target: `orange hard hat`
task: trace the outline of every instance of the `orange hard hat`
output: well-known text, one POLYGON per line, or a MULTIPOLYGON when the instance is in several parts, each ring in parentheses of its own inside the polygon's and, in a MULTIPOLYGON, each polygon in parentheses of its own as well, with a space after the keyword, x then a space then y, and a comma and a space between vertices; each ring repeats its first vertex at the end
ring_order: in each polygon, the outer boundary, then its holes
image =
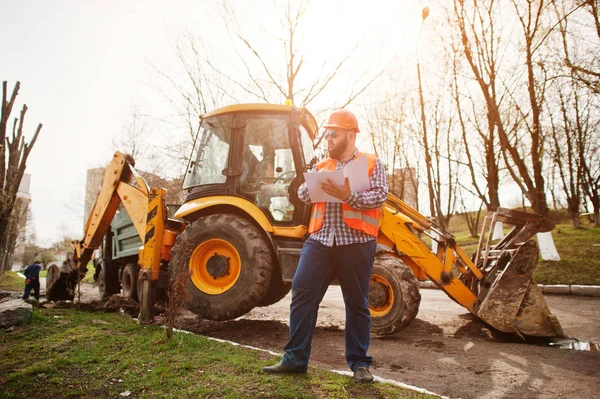
POLYGON ((356 116, 351 111, 342 109, 334 111, 329 118, 328 122, 323 126, 326 128, 334 128, 336 127, 344 129, 348 129, 360 132, 356 116))

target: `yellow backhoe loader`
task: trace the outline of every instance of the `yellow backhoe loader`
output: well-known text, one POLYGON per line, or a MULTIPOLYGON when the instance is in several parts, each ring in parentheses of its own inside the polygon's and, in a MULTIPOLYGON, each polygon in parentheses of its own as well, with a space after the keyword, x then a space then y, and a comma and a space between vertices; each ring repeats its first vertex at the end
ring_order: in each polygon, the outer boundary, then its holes
MULTIPOLYGON (((288 294, 306 234, 311 208, 297 199, 297 189, 303 180, 303 174, 317 160, 313 156, 317 122, 306 109, 285 105, 239 104, 222 108, 204 115, 184 179, 187 196, 173 218, 169 218, 162 188, 150 188, 136 172, 133 159, 117 152, 106 169, 102 186, 86 226, 83 240, 74 242, 74 257, 48 272, 47 295, 50 300, 72 298, 74 286, 85 271, 95 249, 103 247, 102 256, 94 261, 101 293, 107 295, 118 292, 140 300, 139 322, 146 323, 152 319, 155 298, 168 287, 170 272, 183 267, 187 272, 188 308, 201 317, 214 320, 229 320, 245 314, 255 307, 273 304, 288 294), (115 215, 121 203, 128 216, 115 215)), ((390 334, 402 330, 416 317, 420 303, 419 280, 430 279, 452 299, 496 329, 525 336, 563 336, 561 326, 549 310, 539 289, 531 277, 538 258, 538 250, 532 238, 536 232, 551 230, 553 226, 543 216, 503 209, 487 215, 477 251, 470 258, 459 246, 452 235, 393 195, 389 195, 382 213, 377 253, 369 294, 373 332, 380 334, 390 334), (498 222, 515 226, 499 243, 491 241, 491 233, 498 222)))

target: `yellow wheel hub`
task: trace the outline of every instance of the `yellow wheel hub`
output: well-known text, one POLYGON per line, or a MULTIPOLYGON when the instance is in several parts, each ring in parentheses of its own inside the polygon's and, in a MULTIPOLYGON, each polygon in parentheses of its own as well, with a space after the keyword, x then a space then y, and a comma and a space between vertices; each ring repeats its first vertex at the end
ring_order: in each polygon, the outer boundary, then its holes
POLYGON ((231 288, 239 278, 241 270, 241 261, 239 253, 233 245, 227 241, 220 239, 210 239, 200 244, 192 253, 189 263, 189 269, 191 273, 191 279, 195 286, 204 293, 214 295, 222 294, 231 288))
POLYGON ((370 281, 369 298, 370 313, 372 317, 382 317, 388 314, 392 309, 394 302, 394 291, 388 280, 384 277, 377 274, 373 274, 370 281))

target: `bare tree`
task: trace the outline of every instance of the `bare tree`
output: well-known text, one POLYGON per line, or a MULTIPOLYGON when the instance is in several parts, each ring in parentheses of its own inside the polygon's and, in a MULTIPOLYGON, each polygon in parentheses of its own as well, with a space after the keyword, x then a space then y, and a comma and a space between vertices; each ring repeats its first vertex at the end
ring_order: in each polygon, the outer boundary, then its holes
MULTIPOLYGON (((420 64, 417 50, 417 74, 420 116, 420 129, 421 135, 417 135, 419 141, 422 145, 424 150, 428 194, 430 217, 434 220, 437 216, 437 208, 435 204, 435 197, 433 175, 431 169, 432 162, 431 159, 431 154, 429 146, 429 139, 427 130, 428 126, 425 109, 425 102, 423 94, 423 87, 420 64)), ((423 23, 429 14, 429 10, 424 7, 422 14, 422 21, 419 35, 419 39, 421 34, 423 23)))
POLYGON ((600 59, 598 55, 600 48, 600 31, 599 6, 597 1, 554 0, 553 3, 562 41, 563 58, 564 64, 572 72, 560 81, 568 80, 572 95, 567 98, 561 97, 561 104, 568 103, 563 111, 563 123, 567 136, 556 150, 573 151, 576 160, 567 160, 563 157, 556 158, 567 200, 568 209, 574 224, 579 224, 578 209, 582 204, 587 210, 587 202, 577 196, 577 190, 582 190, 582 194, 592 203, 595 224, 600 227, 600 147, 596 134, 600 125, 598 118, 598 95, 600 95, 600 59), (576 164, 577 170, 576 180, 577 188, 573 187, 571 173, 564 177, 565 170, 570 172, 571 164, 576 164), (590 94, 585 96, 572 80, 576 80, 589 90, 590 94), (574 203, 579 201, 576 212, 574 203), (565 181, 569 182, 567 190, 565 181))
POLYGON ((457 158, 461 145, 456 136, 456 123, 451 96, 448 96, 447 83, 443 78, 438 83, 436 89, 428 92, 426 96, 419 94, 419 100, 414 100, 421 102, 421 107, 416 105, 412 106, 413 114, 406 115, 404 122, 407 135, 405 141, 413 143, 403 148, 406 164, 417 166, 420 171, 417 176, 426 176, 427 194, 429 205, 429 216, 446 229, 455 210, 457 198, 458 172, 461 163, 457 158), (429 117, 423 118, 426 113, 429 117))
MULTIPOLYGON (((583 191, 593 205, 594 221, 596 226, 600 226, 600 143, 597 137, 597 133, 600 126, 600 121, 596 120, 589 132, 589 136, 583 135, 584 131, 578 132, 579 136, 577 142, 577 152, 579 156, 579 160, 582 176, 581 178, 583 191)), ((594 109, 597 115, 598 108, 594 109)))
POLYGON ((420 148, 412 144, 412 136, 408 125, 406 111, 411 105, 405 92, 400 95, 396 89, 387 95, 385 100, 371 105, 367 108, 367 119, 373 147, 376 154, 382 161, 386 165, 390 192, 418 210, 419 206, 417 198, 418 186, 418 174, 416 174, 418 164, 420 148))
MULTIPOLYGON (((452 34, 446 50, 452 59, 452 70, 453 80, 452 91, 457 113, 458 123, 463 145, 465 160, 464 164, 468 170, 471 183, 469 187, 462 185, 464 189, 479 198, 489 211, 495 211, 500 205, 499 191, 500 179, 500 159, 496 156, 500 150, 497 131, 505 127, 497 109, 502 101, 502 96, 498 94, 498 61, 500 57, 500 30, 495 23, 497 16, 497 3, 490 1, 474 2, 470 4, 470 13, 463 0, 454 0, 452 9, 448 13, 448 23, 458 29, 458 39, 452 34), (482 110, 481 105, 481 97, 470 91, 469 82, 463 77, 464 73, 458 56, 462 51, 484 97, 482 110)), ((476 223, 472 223, 476 229, 476 223)))
MULTIPOLYGON (((199 116, 211 110, 228 104, 249 101, 283 104, 284 100, 301 107, 311 104, 337 82, 341 82, 341 75, 350 62, 352 53, 337 60, 330 57, 324 61, 318 74, 309 76, 305 72, 307 64, 313 61, 299 39, 308 27, 306 12, 311 3, 307 0, 295 1, 273 1, 277 19, 263 16, 263 26, 278 26, 279 30, 269 32, 267 40, 257 39, 252 32, 245 30, 244 22, 227 0, 220 2, 221 27, 230 38, 230 43, 222 45, 217 49, 211 46, 213 37, 205 36, 196 36, 190 33, 181 36, 174 44, 179 70, 162 68, 152 65, 158 80, 155 85, 174 112, 159 119, 171 131, 186 131, 185 136, 174 138, 157 150, 160 156, 176 162, 180 171, 188 162, 188 154, 199 128, 199 116)), ((382 75, 383 69, 374 71, 367 67, 360 76, 344 76, 346 83, 343 90, 336 98, 340 102, 327 105, 327 109, 345 107, 366 91, 369 86, 382 75)), ((221 32, 209 31, 212 36, 221 32)), ((324 111, 316 111, 315 117, 324 111)))
MULTIPOLYGON (((162 142, 152 149, 153 166, 159 164, 164 167, 168 167, 161 160, 168 160, 172 174, 182 170, 187 166, 189 155, 199 128, 199 116, 211 110, 232 102, 238 102, 234 94, 236 89, 228 82, 220 68, 213 65, 219 57, 213 56, 210 48, 204 44, 203 40, 188 32, 183 35, 173 42, 174 55, 178 62, 179 69, 175 68, 164 68, 154 64, 149 65, 154 74, 152 84, 166 102, 166 107, 169 111, 156 120, 156 125, 168 129, 170 133, 170 139, 162 142), (176 132, 174 137, 172 132, 176 132)), ((146 117, 137 113, 136 117, 139 122, 134 125, 136 130, 147 130, 146 117)), ((129 130, 134 127, 130 125, 129 130)))
POLYGON ((479 238, 479 227, 481 220, 481 215, 483 206, 483 202, 481 202, 479 207, 476 212, 470 212, 465 203, 464 198, 464 194, 460 195, 459 193, 459 198, 463 215, 467 224, 468 229, 470 234, 470 237, 475 238, 479 238))
POLYGON ((14 119, 11 137, 7 136, 7 126, 20 86, 20 82, 16 83, 11 96, 7 98, 7 82, 3 81, 3 92, 0 121, 0 184, 3 184, 0 188, 0 274, 10 266, 10 253, 6 253, 8 236, 7 231, 10 219, 14 206, 18 189, 25 171, 27 159, 43 125, 38 125, 31 140, 27 143, 23 134, 23 124, 27 109, 27 105, 23 105, 19 118, 14 119))
POLYGON ((138 108, 134 106, 131 109, 130 119, 124 126, 120 136, 113 138, 112 143, 113 150, 129 154, 133 157, 137 164, 146 160, 146 158, 153 159, 148 138, 150 132, 144 116, 138 108))
POLYGON ((535 56, 547 37, 543 29, 543 17, 548 5, 542 0, 525 0, 526 7, 523 7, 523 2, 512 0, 516 15, 522 29, 524 50, 524 62, 527 72, 526 84, 528 96, 528 110, 516 103, 516 106, 522 116, 522 128, 528 135, 524 138, 528 143, 529 150, 522 151, 523 147, 519 142, 523 140, 517 132, 512 140, 508 135, 500 134, 500 140, 503 150, 510 155, 510 159, 514 164, 514 168, 509 164, 507 165, 511 174, 531 203, 535 212, 542 215, 547 215, 549 210, 545 194, 545 184, 543 172, 543 157, 545 136, 541 119, 547 81, 547 76, 544 66, 544 58, 535 56), (530 166, 526 165, 528 157, 530 161, 530 166))
POLYGON ((431 169, 434 200, 437 222, 444 228, 448 228, 450 220, 456 208, 459 162, 457 160, 457 155, 460 151, 460 142, 454 138, 455 124, 454 114, 452 111, 451 98, 445 94, 447 85, 443 84, 433 106, 430 130, 432 135, 430 151, 433 156, 431 163, 425 166, 431 169))
MULTIPOLYGON (((339 60, 335 61, 325 60, 321 67, 321 73, 317 77, 309 79, 300 79, 303 64, 306 60, 306 55, 298 45, 298 37, 299 31, 305 22, 304 16, 310 4, 309 0, 294 1, 290 0, 284 2, 272 1, 280 20, 281 33, 276 39, 282 51, 280 60, 286 61, 270 64, 265 56, 241 28, 235 10, 224 0, 222 4, 222 14, 225 25, 234 42, 234 46, 240 61, 243 65, 249 79, 249 84, 245 84, 229 75, 227 78, 248 93, 266 102, 282 103, 281 98, 288 100, 297 105, 306 107, 325 91, 333 80, 337 78, 351 58, 351 53, 339 60), (252 61, 257 62, 258 68, 253 67, 252 61), (237 43, 241 44, 241 49, 237 50, 237 43), (272 90, 276 95, 271 95, 272 90)), ((350 104, 372 84, 383 73, 383 69, 377 72, 369 74, 366 70, 359 79, 352 80, 348 92, 344 94, 343 100, 334 107, 343 108, 350 104)))
MULTIPOLYGON (((466 25, 468 11, 464 0, 456 0, 455 5, 455 12, 461 32, 464 55, 484 97, 490 121, 496 126, 500 145, 505 163, 510 174, 530 202, 534 211, 542 215, 548 215, 548 207, 545 195, 545 185, 543 173, 543 159, 545 140, 541 118, 548 78, 544 64, 546 56, 539 51, 545 44, 551 29, 546 28, 544 23, 547 19, 548 7, 544 0, 511 0, 514 10, 511 15, 517 20, 523 37, 514 51, 520 51, 519 57, 524 73, 524 79, 519 80, 521 75, 514 69, 510 77, 512 84, 506 80, 502 81, 506 95, 510 95, 510 107, 504 107, 504 121, 502 117, 501 101, 496 92, 497 69, 487 69, 489 62, 481 64, 477 60, 489 52, 484 43, 492 43, 500 39, 500 36, 492 35, 484 39, 467 34, 466 25), (506 109, 513 109, 517 112, 512 122, 508 119, 510 115, 506 109), (526 92, 521 97, 520 88, 525 88, 526 92)), ((470 9, 475 10, 485 5, 489 11, 494 8, 494 0, 471 3, 470 9)))
POLYGON ((569 67, 576 78, 596 94, 600 94, 600 4, 594 0, 578 1, 572 0, 554 0, 553 2, 561 32, 565 65, 569 67))
POLYGON ((560 112, 548 112, 551 122, 551 137, 554 148, 550 152, 567 204, 567 210, 576 229, 580 227, 580 208, 582 204, 582 180, 584 176, 584 168, 586 163, 593 159, 593 154, 588 153, 592 129, 592 118, 593 108, 591 102, 584 99, 576 81, 576 77, 572 75, 571 79, 564 79, 556 80, 555 87, 559 101, 560 112), (579 151, 585 152, 580 155, 579 151))

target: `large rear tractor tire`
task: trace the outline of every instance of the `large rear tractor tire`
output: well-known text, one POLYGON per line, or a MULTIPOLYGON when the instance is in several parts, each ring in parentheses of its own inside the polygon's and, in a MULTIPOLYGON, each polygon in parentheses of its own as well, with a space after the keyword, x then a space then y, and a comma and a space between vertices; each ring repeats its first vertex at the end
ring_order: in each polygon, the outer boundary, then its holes
POLYGON ((271 305, 278 302, 288 294, 291 289, 291 282, 283 282, 281 274, 279 267, 275 267, 271 279, 268 290, 264 297, 258 305, 262 307, 271 305))
POLYGON ((370 284, 369 303, 371 314, 371 331, 380 335, 389 335, 400 331, 410 324, 417 314, 421 299, 419 291, 419 284, 411 269, 403 263, 400 259, 390 255, 381 255, 376 257, 370 284))
POLYGON ((186 301, 186 307, 201 317, 212 320, 229 320, 244 315, 257 305, 265 298, 273 271, 272 248, 261 230, 245 218, 232 214, 215 214, 200 218, 189 225, 177 238, 171 252, 171 273, 175 273, 179 270, 190 270, 186 290, 190 298, 186 301))
POLYGON ((138 300, 138 285, 139 265, 132 263, 128 263, 123 270, 121 279, 122 293, 123 296, 136 300, 138 300))

